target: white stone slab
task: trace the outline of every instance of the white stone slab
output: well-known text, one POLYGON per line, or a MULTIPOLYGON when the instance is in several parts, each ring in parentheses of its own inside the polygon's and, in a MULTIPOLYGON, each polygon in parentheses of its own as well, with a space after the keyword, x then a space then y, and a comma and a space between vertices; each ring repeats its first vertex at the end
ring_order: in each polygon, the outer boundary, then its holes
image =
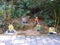
POLYGON ((0 45, 4 45, 6 44, 2 42, 1 44, 0 42, 0 45))

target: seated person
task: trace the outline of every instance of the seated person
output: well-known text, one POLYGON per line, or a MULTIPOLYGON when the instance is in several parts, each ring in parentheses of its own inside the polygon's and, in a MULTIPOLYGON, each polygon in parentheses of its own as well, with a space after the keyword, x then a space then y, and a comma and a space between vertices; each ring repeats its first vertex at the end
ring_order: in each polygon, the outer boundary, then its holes
POLYGON ((55 28, 53 27, 49 27, 49 34, 56 34, 55 28))
POLYGON ((27 23, 27 18, 25 17, 22 18, 22 23, 27 23))
POLYGON ((10 23, 8 27, 8 33, 14 33, 15 31, 14 26, 10 23))
POLYGON ((38 23, 36 26, 36 30, 42 32, 43 29, 41 24, 38 23))

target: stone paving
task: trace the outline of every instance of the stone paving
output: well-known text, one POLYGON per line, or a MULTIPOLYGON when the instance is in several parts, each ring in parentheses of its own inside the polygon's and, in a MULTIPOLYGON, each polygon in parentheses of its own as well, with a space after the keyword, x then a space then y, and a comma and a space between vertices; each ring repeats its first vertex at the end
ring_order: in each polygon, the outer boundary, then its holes
POLYGON ((0 45, 60 45, 60 36, 53 36, 55 35, 51 36, 44 36, 46 35, 38 36, 29 36, 17 35, 18 36, 14 35, 1 35, 0 38, 0 45))

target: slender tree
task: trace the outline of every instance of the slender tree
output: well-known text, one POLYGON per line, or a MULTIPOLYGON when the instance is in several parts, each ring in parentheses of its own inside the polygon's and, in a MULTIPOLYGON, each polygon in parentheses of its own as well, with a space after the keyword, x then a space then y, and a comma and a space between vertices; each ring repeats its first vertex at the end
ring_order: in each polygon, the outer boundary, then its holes
POLYGON ((2 1, 4 5, 4 21, 6 18, 7 13, 6 10, 6 1, 2 0, 2 1))
POLYGON ((10 10, 8 16, 8 20, 12 19, 11 18, 12 11, 13 7, 13 4, 14 0, 11 1, 10 10))

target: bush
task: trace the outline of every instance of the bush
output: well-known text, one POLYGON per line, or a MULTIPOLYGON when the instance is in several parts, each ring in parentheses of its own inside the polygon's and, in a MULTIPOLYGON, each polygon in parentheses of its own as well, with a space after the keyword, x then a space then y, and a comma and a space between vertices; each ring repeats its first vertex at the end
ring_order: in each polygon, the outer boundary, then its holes
POLYGON ((4 23, 0 23, 0 34, 2 34, 4 32, 3 27, 4 27, 4 23))
POLYGON ((23 30, 27 30, 31 28, 29 27, 31 26, 25 25, 23 26, 23 30))
POLYGON ((47 20, 43 23, 49 26, 54 26, 54 20, 47 20))
POLYGON ((23 29, 23 25, 24 26, 22 23, 18 23, 14 22, 13 24, 16 30, 23 29))
POLYGON ((0 28, 4 26, 4 23, 0 23, 0 28))
POLYGON ((14 22, 13 24, 16 30, 26 30, 30 28, 30 26, 22 24, 23 23, 18 23, 14 22))

